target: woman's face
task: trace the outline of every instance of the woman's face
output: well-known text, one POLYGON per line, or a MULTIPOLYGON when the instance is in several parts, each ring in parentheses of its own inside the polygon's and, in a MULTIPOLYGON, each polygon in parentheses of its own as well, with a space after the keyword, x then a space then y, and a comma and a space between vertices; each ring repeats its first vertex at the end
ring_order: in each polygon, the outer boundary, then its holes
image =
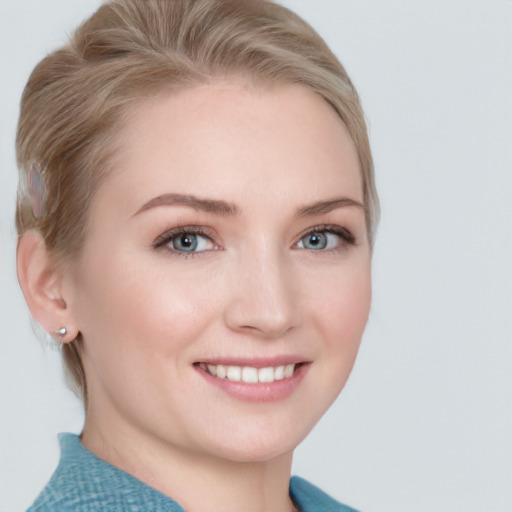
POLYGON ((302 440, 339 394, 352 368, 371 304, 370 252, 367 240, 360 171, 355 147, 345 127, 333 110, 313 92, 299 86, 284 85, 264 89, 233 82, 198 87, 169 96, 159 96, 136 106, 120 136, 122 145, 113 163, 113 169, 93 200, 84 251, 70 272, 68 305, 84 338, 83 360, 88 384, 89 404, 86 428, 115 440, 126 435, 144 442, 155 442, 180 451, 234 460, 264 460, 290 451, 302 440))

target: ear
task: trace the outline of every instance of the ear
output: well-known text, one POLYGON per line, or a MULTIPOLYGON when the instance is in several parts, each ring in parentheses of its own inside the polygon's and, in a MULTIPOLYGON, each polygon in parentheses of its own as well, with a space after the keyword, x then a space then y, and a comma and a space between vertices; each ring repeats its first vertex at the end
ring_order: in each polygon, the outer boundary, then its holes
POLYGON ((75 339, 79 333, 67 304, 63 291, 64 270, 52 259, 40 234, 35 231, 28 231, 21 236, 18 242, 17 253, 17 267, 18 279, 27 304, 34 319, 54 338, 62 342, 69 342, 75 339))

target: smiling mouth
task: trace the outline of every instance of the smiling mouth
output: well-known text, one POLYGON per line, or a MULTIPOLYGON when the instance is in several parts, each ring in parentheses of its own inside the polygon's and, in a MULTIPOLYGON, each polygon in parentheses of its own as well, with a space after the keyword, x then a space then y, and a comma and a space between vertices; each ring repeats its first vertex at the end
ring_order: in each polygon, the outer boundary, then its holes
POLYGON ((292 377, 295 372, 303 363, 281 365, 259 368, 248 366, 240 366, 217 364, 209 364, 203 362, 195 364, 208 374, 219 379, 228 380, 232 382, 239 382, 248 384, 271 383, 284 380, 292 377))

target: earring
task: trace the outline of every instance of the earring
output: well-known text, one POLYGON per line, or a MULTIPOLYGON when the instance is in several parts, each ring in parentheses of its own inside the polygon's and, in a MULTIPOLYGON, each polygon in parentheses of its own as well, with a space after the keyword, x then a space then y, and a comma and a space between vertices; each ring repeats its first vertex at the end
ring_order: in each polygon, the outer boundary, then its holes
POLYGON ((62 327, 56 331, 56 335, 57 334, 61 336, 65 336, 66 335, 68 331, 66 327, 62 327))

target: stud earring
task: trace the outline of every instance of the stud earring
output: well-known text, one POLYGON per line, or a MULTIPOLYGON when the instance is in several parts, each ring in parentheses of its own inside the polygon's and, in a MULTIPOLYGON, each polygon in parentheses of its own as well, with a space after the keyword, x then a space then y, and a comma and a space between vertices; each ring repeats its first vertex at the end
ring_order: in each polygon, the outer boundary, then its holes
POLYGON ((55 332, 61 336, 65 336, 66 335, 68 331, 66 327, 62 327, 55 332))

